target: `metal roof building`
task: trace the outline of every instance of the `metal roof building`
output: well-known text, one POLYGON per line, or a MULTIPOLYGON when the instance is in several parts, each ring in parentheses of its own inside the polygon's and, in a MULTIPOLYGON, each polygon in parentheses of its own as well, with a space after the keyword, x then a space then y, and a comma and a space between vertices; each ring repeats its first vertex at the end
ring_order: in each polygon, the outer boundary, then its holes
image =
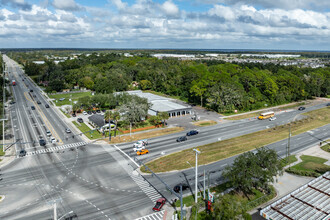
POLYGON ((303 186, 270 205, 261 210, 259 214, 268 220, 330 220, 330 172, 328 172, 323 175, 315 179, 303 186))
POLYGON ((145 93, 140 90, 136 90, 132 91, 127 91, 128 94, 132 95, 136 95, 140 97, 147 98, 151 105, 150 109, 148 110, 148 114, 153 115, 157 115, 158 112, 168 112, 170 117, 179 116, 190 114, 192 113, 192 109, 191 106, 187 105, 186 106, 172 101, 172 100, 165 97, 160 96, 150 93, 145 93))

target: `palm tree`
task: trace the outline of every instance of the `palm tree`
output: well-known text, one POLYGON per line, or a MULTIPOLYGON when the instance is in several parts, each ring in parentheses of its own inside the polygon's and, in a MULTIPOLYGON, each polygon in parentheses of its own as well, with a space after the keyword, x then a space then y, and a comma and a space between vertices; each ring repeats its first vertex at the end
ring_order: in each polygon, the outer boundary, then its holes
POLYGON ((168 118, 169 120, 169 114, 166 112, 158 112, 157 116, 161 119, 160 120, 164 121, 163 122, 163 126, 165 126, 165 123, 168 118))
POLYGON ((117 124, 119 119, 120 119, 120 115, 119 112, 115 111, 114 113, 113 111, 113 120, 114 120, 116 125, 115 126, 115 132, 114 136, 116 137, 117 124))
POLYGON ((74 104, 72 107, 73 114, 74 113, 76 113, 80 108, 81 107, 77 104, 74 104))

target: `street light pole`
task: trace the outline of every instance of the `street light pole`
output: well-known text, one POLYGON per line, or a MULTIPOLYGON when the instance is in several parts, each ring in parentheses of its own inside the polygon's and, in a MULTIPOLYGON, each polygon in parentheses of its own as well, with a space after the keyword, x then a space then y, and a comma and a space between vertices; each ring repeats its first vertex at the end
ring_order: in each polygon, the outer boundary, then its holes
POLYGON ((196 205, 197 203, 198 199, 197 201, 198 187, 198 154, 202 153, 198 150, 200 149, 193 149, 193 151, 195 151, 196 160, 195 167, 195 201, 196 205))

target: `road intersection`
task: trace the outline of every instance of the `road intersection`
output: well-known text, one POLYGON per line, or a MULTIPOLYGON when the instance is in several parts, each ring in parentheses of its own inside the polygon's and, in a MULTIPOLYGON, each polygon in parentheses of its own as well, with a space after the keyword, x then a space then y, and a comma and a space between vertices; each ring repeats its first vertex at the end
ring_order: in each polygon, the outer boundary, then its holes
MULTIPOLYGON (((54 109, 42 92, 23 72, 15 62, 4 56, 8 67, 10 80, 15 78, 17 85, 12 87, 12 92, 16 103, 9 107, 13 126, 14 140, 20 140, 15 146, 17 154, 22 148, 28 152, 25 157, 17 158, 2 168, 3 179, 0 183, 0 194, 6 194, 6 199, 0 203, 0 219, 53 219, 53 213, 52 202, 58 200, 57 208, 58 216, 70 215, 82 219, 161 219, 165 212, 153 213, 152 208, 158 198, 165 196, 169 201, 174 198, 158 180, 150 175, 141 175, 137 170, 138 166, 134 161, 135 154, 132 150, 132 143, 115 145, 88 143, 78 135, 73 128, 62 119, 56 109, 54 109), (48 141, 46 146, 39 146, 39 139, 41 135, 47 141, 47 129, 51 132, 58 142, 54 144, 48 141), (69 135, 64 131, 68 127, 74 132, 69 135), (49 104, 51 108, 46 108, 44 104, 49 104), (35 111, 30 107, 35 106, 35 111)), ((201 128, 198 135, 190 136, 186 142, 176 143, 176 138, 185 134, 185 132, 149 139, 150 154, 138 157, 141 161, 146 162, 170 153, 258 131, 275 126, 288 123, 295 117, 300 118, 299 111, 293 110, 277 115, 277 121, 243 120, 201 128)), ((330 124, 296 136, 291 138, 292 154, 329 137, 330 124)), ((194 172, 192 168, 183 171, 160 174, 160 176, 168 185, 173 186, 181 182, 188 182, 193 188, 194 180, 194 172)), ((202 174, 204 169, 211 173, 210 178, 211 184, 221 183, 221 173, 225 166, 230 165, 236 157, 232 157, 199 168, 202 174)), ((267 147, 277 150, 281 156, 285 156, 286 140, 268 145, 267 147)), ((320 104, 305 109, 309 111, 323 107, 326 104, 320 104)))

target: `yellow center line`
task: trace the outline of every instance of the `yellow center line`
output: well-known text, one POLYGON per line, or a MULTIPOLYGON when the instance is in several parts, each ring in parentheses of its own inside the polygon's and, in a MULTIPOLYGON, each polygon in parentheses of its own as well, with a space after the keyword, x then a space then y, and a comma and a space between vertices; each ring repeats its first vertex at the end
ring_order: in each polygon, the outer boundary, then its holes
POLYGON ((50 123, 47 118, 42 111, 38 104, 33 100, 28 97, 27 92, 24 92, 24 95, 28 101, 30 101, 35 104, 36 107, 38 112, 40 113, 40 115, 45 123, 46 127, 50 130, 52 134, 54 134, 55 137, 59 140, 59 144, 63 144, 62 140, 61 139, 53 127, 50 123))

